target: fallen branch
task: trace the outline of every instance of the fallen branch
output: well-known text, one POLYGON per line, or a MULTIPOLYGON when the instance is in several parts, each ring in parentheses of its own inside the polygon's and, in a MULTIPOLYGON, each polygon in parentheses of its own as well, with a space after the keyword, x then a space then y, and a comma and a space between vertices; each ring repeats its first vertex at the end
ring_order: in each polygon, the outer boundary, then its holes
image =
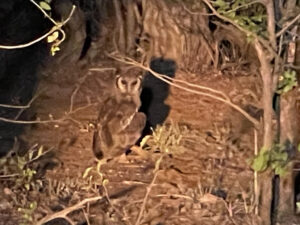
POLYGON ((105 199, 105 197, 101 196, 96 196, 98 197, 94 197, 85 199, 78 203, 72 206, 66 208, 62 210, 47 216, 43 218, 36 223, 36 225, 42 225, 54 219, 60 218, 64 218, 65 219, 69 222, 70 222, 70 219, 66 216, 70 213, 81 208, 86 204, 91 202, 95 202, 96 201, 105 199))

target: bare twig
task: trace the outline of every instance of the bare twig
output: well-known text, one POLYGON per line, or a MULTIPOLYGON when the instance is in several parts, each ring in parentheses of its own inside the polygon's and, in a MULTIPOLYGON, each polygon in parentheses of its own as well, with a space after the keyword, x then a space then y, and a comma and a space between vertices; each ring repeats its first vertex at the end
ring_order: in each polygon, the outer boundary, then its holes
POLYGON ((151 191, 152 189, 155 184, 157 177, 160 171, 159 168, 160 163, 161 163, 164 156, 164 154, 162 154, 158 160, 157 159, 154 171, 154 175, 153 178, 151 182, 147 187, 145 196, 144 197, 140 211, 137 219, 135 225, 139 225, 141 221, 146 205, 148 199, 151 191))
MULTIPOLYGON (((121 62, 139 67, 149 72, 159 79, 169 84, 170 85, 185 91, 192 93, 209 97, 227 104, 239 112, 246 117, 249 121, 253 123, 256 128, 259 126, 259 121, 254 118, 250 115, 244 110, 230 101, 230 100, 227 96, 225 99, 222 97, 217 96, 213 94, 202 91, 195 90, 190 88, 184 87, 175 83, 172 83, 173 78, 170 78, 166 79, 163 75, 156 72, 151 69, 151 68, 147 67, 140 63, 130 58, 126 57, 119 57, 111 55, 107 55, 110 57, 116 60, 121 62)), ((203 89, 203 86, 197 85, 197 88, 201 89, 202 88, 203 89)), ((219 92, 218 91, 211 89, 215 93, 219 92)), ((189 86, 194 86, 194 84, 189 84, 189 86)), ((179 81, 181 82, 186 83, 188 82, 183 81, 179 81)), ((204 88, 204 89, 208 90, 210 88, 204 88)), ((177 82, 179 82, 178 79, 177 82)))
POLYGON ((0 121, 17 124, 41 124, 54 123, 58 123, 62 122, 66 120, 72 120, 72 117, 71 119, 70 115, 75 113, 86 108, 91 107, 89 106, 93 106, 97 103, 92 103, 85 106, 79 107, 76 109, 70 112, 66 113, 66 115, 58 119, 42 120, 36 120, 28 121, 20 120, 10 119, 2 117, 0 117, 0 121))
MULTIPOLYGON (((39 97, 42 92, 43 91, 40 92, 33 97, 28 103, 27 105, 28 107, 29 108, 35 100, 39 97)), ((27 108, 22 108, 15 117, 14 119, 17 120, 25 110, 27 108)))
POLYGON ((79 79, 79 83, 76 86, 73 92, 72 93, 70 100, 70 105, 69 112, 72 112, 73 111, 74 101, 76 96, 78 92, 81 87, 81 85, 85 82, 86 78, 90 75, 88 74, 86 74, 83 78, 79 79))
POLYGON ((285 25, 280 31, 276 33, 276 37, 278 37, 283 34, 286 30, 300 19, 300 14, 297 15, 299 16, 297 16, 292 20, 285 25))
POLYGON ((30 105, 28 104, 23 106, 19 105, 21 106, 16 105, 2 104, 0 104, 0 107, 6 108, 19 109, 26 109, 30 107, 30 105))
POLYGON ((6 175, 0 175, 0 179, 2 179, 5 178, 3 179, 10 178, 14 178, 20 176, 20 174, 10 174, 6 175))
POLYGON ((36 223, 36 225, 42 225, 49 221, 50 221, 57 218, 63 218, 67 220, 70 222, 68 219, 66 219, 68 214, 83 207, 86 204, 90 202, 93 202, 98 201, 104 199, 104 197, 102 196, 96 196, 98 197, 87 198, 76 204, 72 206, 66 208, 62 210, 47 216, 43 218, 36 223))
POLYGON ((282 66, 286 68, 291 68, 296 70, 300 70, 300 66, 298 66, 291 64, 286 64, 282 66))
POLYGON ((194 88, 198 88, 203 90, 207 90, 209 91, 220 95, 225 99, 229 101, 230 100, 228 96, 222 92, 205 86, 191 83, 188 82, 183 80, 172 78, 168 76, 164 75, 160 75, 164 78, 169 80, 173 82, 181 83, 194 88))
MULTIPOLYGON (((258 208, 259 198, 258 181, 258 175, 257 171, 254 171, 254 193, 255 197, 254 204, 255 207, 254 211, 255 209, 255 214, 258 215, 258 208)), ((257 130, 254 129, 254 155, 257 156, 258 154, 258 139, 257 130)))
POLYGON ((143 215, 146 205, 148 198, 153 186, 154 186, 155 182, 159 172, 161 171, 158 171, 160 170, 156 171, 152 180, 150 184, 147 188, 147 190, 143 200, 141 208, 137 219, 135 225, 139 225, 143 215))
POLYGON ((186 195, 174 194, 158 194, 152 197, 166 197, 171 199, 178 198, 184 199, 194 202, 194 199, 191 197, 186 195))
POLYGON ((55 31, 59 29, 56 27, 52 27, 52 29, 48 32, 42 36, 32 41, 25 44, 17 45, 10 46, 4 45, 0 45, 0 49, 18 49, 28 47, 38 42, 39 42, 51 34, 55 31))
POLYGON ((30 2, 34 4, 45 16, 46 17, 55 25, 57 26, 57 22, 48 15, 42 7, 33 0, 30 0, 30 2))
POLYGON ((44 121, 39 120, 27 121, 23 120, 7 119, 9 118, 0 117, 0 121, 11 123, 18 124, 43 124, 48 123, 61 122, 64 118, 64 117, 60 119, 54 120, 42 120, 44 121))
POLYGON ((88 69, 91 71, 95 71, 99 72, 108 71, 113 70, 111 71, 116 71, 116 68, 110 67, 112 68, 108 67, 106 68, 92 68, 88 69))
POLYGON ((91 225, 89 220, 88 213, 84 211, 86 210, 82 209, 84 215, 87 225, 91 225))
POLYGON ((66 216, 62 217, 66 220, 68 220, 66 221, 72 225, 76 225, 74 221, 69 218, 68 216, 66 216))

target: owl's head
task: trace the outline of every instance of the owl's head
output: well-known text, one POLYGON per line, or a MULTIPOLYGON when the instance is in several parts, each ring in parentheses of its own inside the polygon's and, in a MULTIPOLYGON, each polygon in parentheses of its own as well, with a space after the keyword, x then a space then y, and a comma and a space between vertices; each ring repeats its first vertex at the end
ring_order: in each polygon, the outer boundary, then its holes
POLYGON ((140 75, 136 76, 132 76, 125 74, 121 74, 123 75, 117 75, 116 78, 116 84, 115 84, 117 89, 122 95, 126 95, 130 96, 139 95, 141 91, 142 85, 142 76, 140 75))

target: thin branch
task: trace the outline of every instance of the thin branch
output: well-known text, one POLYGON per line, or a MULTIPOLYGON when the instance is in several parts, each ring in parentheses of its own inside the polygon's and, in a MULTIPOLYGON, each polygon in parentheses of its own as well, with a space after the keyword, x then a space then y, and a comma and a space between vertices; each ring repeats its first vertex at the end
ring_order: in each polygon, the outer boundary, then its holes
POLYGON ((74 221, 69 218, 68 216, 64 216, 63 219, 64 219, 69 223, 72 225, 76 225, 74 221))
POLYGON ((296 70, 300 70, 300 66, 298 66, 291 64, 284 64, 283 67, 286 68, 291 68, 296 70))
POLYGON ((46 17, 55 25, 57 26, 58 25, 56 21, 49 16, 42 7, 33 0, 30 0, 30 2, 34 4, 39 10, 40 8, 40 10, 45 16, 46 17))
POLYGON ((106 68, 90 68, 89 71, 95 71, 99 72, 108 71, 113 70, 111 71, 115 71, 118 69, 111 67, 112 68, 108 67, 106 68))
POLYGON ((42 120, 44 121, 38 120, 30 121, 20 120, 10 119, 2 117, 0 117, 0 121, 11 123, 18 124, 43 124, 48 123, 61 122, 66 117, 60 118, 62 119, 52 120, 42 120))
POLYGON ((100 196, 96 196, 98 197, 87 198, 76 204, 70 207, 68 207, 62 210, 47 216, 43 218, 36 223, 36 225, 42 225, 54 219, 58 218, 62 218, 66 219, 68 214, 83 207, 86 204, 90 202, 93 202, 104 199, 106 197, 100 196))
POLYGON ((263 1, 266 9, 267 11, 267 29, 269 37, 269 40, 271 44, 273 49, 277 50, 276 40, 275 27, 275 18, 274 5, 273 0, 265 0, 267 1, 263 1))
POLYGON ((172 78, 168 76, 164 75, 162 75, 160 76, 171 81, 184 84, 191 87, 196 88, 197 88, 210 91, 211 92, 221 95, 223 98, 229 101, 230 100, 228 96, 222 92, 208 87, 196 84, 190 83, 186 81, 178 79, 172 78))
MULTIPOLYGON (((41 92, 37 94, 29 101, 27 105, 29 109, 30 106, 31 108, 32 103, 38 98, 43 91, 41 91, 41 92)), ((25 110, 27 108, 22 108, 15 117, 14 119, 17 120, 22 114, 25 110)))
POLYGON ((87 225, 91 225, 89 219, 88 213, 84 211, 86 210, 82 209, 84 215, 87 225))
POLYGON ((276 37, 278 37, 284 33, 287 29, 300 19, 300 14, 297 15, 299 16, 297 16, 283 27, 280 31, 276 33, 276 37))
MULTIPOLYGON (((254 212, 255 210, 255 215, 258 215, 259 196, 258 178, 258 172, 256 171, 254 171, 254 193, 255 197, 254 204, 255 208, 254 212)), ((254 129, 254 155, 257 156, 258 154, 258 139, 257 130, 254 129)))
POLYGON ((0 104, 0 107, 6 108, 17 109, 26 109, 30 107, 31 106, 27 104, 27 105, 22 106, 20 105, 21 106, 16 105, 2 104, 0 104))
POLYGON ((39 42, 51 34, 55 31, 59 29, 57 27, 53 27, 51 30, 42 36, 32 41, 25 44, 15 45, 12 46, 0 45, 0 49, 18 49, 28 47, 38 42, 39 42))
POLYGON ((10 174, 6 175, 0 175, 0 179, 6 178, 4 179, 10 178, 14 177, 13 178, 20 176, 20 174, 10 174))
MULTIPOLYGON (((50 31, 49 31, 45 34, 38 38, 34 40, 24 44, 10 46, 4 45, 0 45, 0 49, 18 49, 28 47, 34 44, 39 42, 47 37, 51 34, 56 31, 60 31, 63 36, 62 40, 60 40, 58 44, 60 44, 65 38, 65 32, 60 28, 63 26, 70 20, 75 10, 76 6, 73 5, 72 9, 67 19, 65 20, 61 23, 57 23, 55 22, 56 25, 52 27, 50 31)), ((44 10, 43 11, 42 9, 43 13, 45 13, 44 10)))
POLYGON ((58 123, 63 122, 67 120, 72 120, 72 117, 71 119, 70 115, 75 113, 86 108, 96 105, 98 103, 92 103, 85 106, 79 107, 76 109, 70 112, 66 113, 66 115, 58 119, 42 120, 34 120, 30 121, 18 120, 1 117, 0 116, 0 121, 17 124, 41 124, 54 123, 58 123))
POLYGON ((174 194, 158 194, 152 197, 160 197, 158 198, 162 197, 166 197, 171 199, 178 198, 189 200, 189 201, 193 202, 196 200, 191 197, 186 195, 174 194))
MULTIPOLYGON (((182 86, 172 82, 173 78, 169 78, 167 79, 162 76, 165 76, 154 71, 150 68, 145 66, 130 58, 126 57, 118 58, 120 57, 113 56, 108 54, 108 56, 116 60, 121 62, 139 67, 149 72, 159 79, 165 82, 171 86, 173 86, 182 90, 184 90, 188 92, 204 96, 209 97, 227 104, 239 112, 246 117, 249 121, 253 123, 256 128, 259 126, 259 121, 254 118, 250 115, 244 110, 230 101, 229 98, 227 99, 202 91, 195 90, 188 88, 182 86)), ((200 89, 201 89, 201 86, 196 86, 200 89)), ((195 86, 192 84, 190 84, 190 86, 195 86)), ((215 89, 214 92, 218 92, 215 89)), ((182 81, 180 82, 184 82, 186 81, 182 81)))
POLYGON ((147 190, 143 200, 141 208, 137 219, 135 225, 139 225, 143 215, 149 195, 154 185, 157 178, 158 174, 160 171, 158 171, 160 170, 156 171, 152 180, 150 184, 147 188, 147 190))

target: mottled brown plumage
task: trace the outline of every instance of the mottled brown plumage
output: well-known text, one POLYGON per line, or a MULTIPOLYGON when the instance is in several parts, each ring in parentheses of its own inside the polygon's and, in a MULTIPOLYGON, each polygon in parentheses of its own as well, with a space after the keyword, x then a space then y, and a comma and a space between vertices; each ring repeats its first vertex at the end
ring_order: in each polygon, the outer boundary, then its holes
POLYGON ((96 129, 93 136, 93 152, 98 159, 104 158, 111 158, 120 155, 136 143, 136 142, 140 137, 146 122, 146 117, 144 113, 138 112, 140 106, 141 80, 141 76, 129 74, 125 73, 126 74, 117 75, 115 80, 114 89, 111 96, 102 104, 99 112, 96 129))

